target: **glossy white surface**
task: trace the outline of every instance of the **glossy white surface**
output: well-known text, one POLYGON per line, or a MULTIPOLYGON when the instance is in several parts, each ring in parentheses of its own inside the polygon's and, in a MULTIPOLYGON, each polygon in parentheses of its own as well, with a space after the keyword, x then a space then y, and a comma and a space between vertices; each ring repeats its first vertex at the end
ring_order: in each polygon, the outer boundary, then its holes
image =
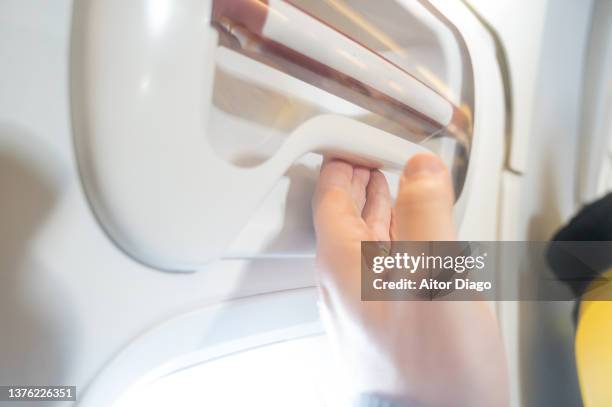
MULTIPOLYGON (((316 304, 317 292, 312 288, 256 296, 202 308, 176 316, 153 327, 135 338, 109 362, 81 395, 79 405, 90 407, 105 407, 111 405, 132 386, 137 387, 186 368, 237 353, 279 342, 321 334, 322 329, 316 304)), ((204 387, 210 383, 201 383, 204 387)))
POLYGON ((258 166, 250 168, 238 167, 216 155, 209 141, 211 136, 207 118, 211 103, 217 34, 207 23, 210 10, 205 2, 186 0, 168 3, 160 12, 158 1, 144 0, 128 3, 117 0, 86 0, 76 3, 73 16, 72 79, 72 115, 77 156, 82 180, 95 213, 104 229, 122 250, 144 264, 164 270, 192 271, 227 254, 226 249, 244 227, 263 199, 293 163, 308 152, 324 152, 374 166, 387 166, 399 170, 412 155, 425 149, 373 127, 341 116, 316 116, 294 129, 276 153, 258 166))
MULTIPOLYGON (((311 257, 313 242, 310 214, 310 199, 317 172, 317 157, 306 156, 278 181, 250 221, 249 233, 242 235, 240 248, 274 254, 270 259, 213 261, 197 273, 177 274, 159 272, 134 261, 119 250, 102 231, 88 206, 76 172, 68 106, 68 79, 71 1, 6 0, 0 3, 0 59, 7 62, 0 65, 0 150, 2 154, 0 178, 0 218, 4 234, 0 234, 0 315, 5 330, 0 337, 0 359, 8 369, 0 369, 0 381, 33 384, 56 382, 77 385, 82 391, 99 376, 113 377, 102 369, 126 346, 162 321, 208 305, 252 295, 314 285, 312 260, 303 256, 283 256, 298 247, 311 257)), ((466 38, 480 58, 478 84, 480 109, 492 109, 476 124, 483 134, 474 163, 473 176, 478 187, 473 189, 461 228, 465 238, 494 239, 496 229, 497 177, 503 145, 498 130, 502 126, 503 112, 499 107, 501 95, 499 80, 494 74, 495 59, 484 32, 475 28, 466 32, 466 38)), ((263 319, 253 318, 248 320, 254 330, 262 330, 263 319)), ((151 18, 159 27, 164 3, 160 0, 160 8, 151 18)), ((475 23, 468 17, 459 28, 464 29, 475 23)), ((296 319, 300 309, 290 308, 296 319)), ((325 99, 325 103, 334 104, 335 99, 325 99)), ((225 332, 210 330, 210 334, 225 332)))
POLYGON ((285 407, 289 405, 297 407, 306 407, 327 406, 325 395, 327 389, 336 390, 332 384, 337 379, 327 367, 329 353, 324 335, 286 341, 240 352, 203 363, 132 389, 112 407, 122 407, 144 406, 153 407, 165 407, 169 405, 180 407, 212 406, 239 407, 249 405, 254 406, 285 407))
POLYGON ((263 28, 263 35, 301 53, 338 71, 348 75, 401 102, 443 125, 451 123, 453 112, 452 105, 430 88, 387 61, 382 59, 376 54, 333 29, 306 15, 294 6, 280 0, 270 0, 268 3, 271 8, 263 28))
POLYGON ((546 46, 542 41, 548 9, 549 0, 520 1, 510 0, 467 0, 491 26, 502 42, 508 63, 508 69, 512 87, 510 97, 510 108, 512 112, 511 127, 511 134, 506 135, 509 139, 507 166, 514 171, 521 173, 528 171, 531 136, 537 85, 539 73, 540 59, 543 53, 542 47, 546 46))
MULTIPOLYGON (((200 272, 186 275, 163 273, 143 266, 119 251, 102 231, 87 204, 76 169, 69 115, 69 41, 72 2, 59 0, 52 3, 45 0, 7 0, 0 3, 0 60, 7 62, 0 64, 0 217, 0 318, 3 328, 0 338, 0 382, 32 384, 49 383, 71 383, 83 391, 113 356, 136 336, 172 316, 230 299, 314 285, 312 260, 308 259, 227 260, 212 263, 200 272)), ((271 206, 284 200, 286 184, 281 183, 274 189, 271 206)), ((271 223, 282 222, 284 212, 271 211, 264 214, 271 223)), ((305 195, 311 190, 313 180, 305 177, 300 187, 305 195)), ((41 407, 47 404, 23 402, 23 406, 41 407)), ((306 215, 296 206, 292 213, 306 215)))

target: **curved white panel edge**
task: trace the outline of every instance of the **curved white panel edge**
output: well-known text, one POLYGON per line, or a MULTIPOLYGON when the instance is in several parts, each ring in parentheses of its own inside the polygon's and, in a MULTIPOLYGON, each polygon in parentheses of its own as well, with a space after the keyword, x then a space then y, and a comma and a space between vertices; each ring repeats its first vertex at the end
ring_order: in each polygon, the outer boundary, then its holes
POLYGON ((323 329, 319 320, 316 288, 306 288, 245 298, 208 307, 177 316, 152 328, 133 340, 112 359, 89 385, 83 394, 78 395, 80 407, 109 407, 123 392, 136 383, 146 382, 194 364, 233 353, 273 343, 322 333, 323 329))
POLYGON ((496 240, 497 205, 489 204, 499 200, 499 178, 503 164, 503 154, 505 147, 505 123, 504 90, 494 42, 486 29, 466 5, 460 2, 450 2, 443 0, 429 0, 433 5, 455 25, 463 37, 471 59, 474 79, 474 109, 473 136, 470 154, 470 160, 462 193, 454 208, 455 220, 459 228, 460 239, 485 240, 496 240), (494 193, 486 199, 482 199, 481 191, 485 191, 489 194, 494 193), (490 224, 482 225, 484 219, 490 219, 490 224))

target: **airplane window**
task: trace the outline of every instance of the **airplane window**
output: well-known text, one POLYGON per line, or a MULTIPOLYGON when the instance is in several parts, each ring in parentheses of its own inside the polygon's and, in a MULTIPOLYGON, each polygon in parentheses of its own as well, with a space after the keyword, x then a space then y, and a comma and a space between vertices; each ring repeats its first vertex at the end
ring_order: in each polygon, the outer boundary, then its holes
POLYGON ((209 406, 231 407, 235 406, 260 405, 268 407, 305 406, 325 406, 324 399, 330 401, 326 378, 330 374, 325 362, 330 360, 326 336, 318 335, 269 345, 236 353, 189 367, 147 383, 136 385, 130 389, 115 403, 114 407, 132 407, 136 406, 165 407, 170 405, 179 407, 196 406, 209 406))

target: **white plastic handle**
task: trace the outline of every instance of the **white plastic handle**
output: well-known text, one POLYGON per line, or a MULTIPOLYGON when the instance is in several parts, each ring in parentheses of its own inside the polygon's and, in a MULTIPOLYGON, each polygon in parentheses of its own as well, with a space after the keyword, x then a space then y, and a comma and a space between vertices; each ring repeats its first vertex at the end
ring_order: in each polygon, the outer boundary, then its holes
POLYGON ((120 0, 83 0, 75 3, 72 52, 72 116, 79 169, 86 193, 98 220, 113 241, 133 258, 157 268, 182 271, 198 269, 211 260, 219 259, 251 217, 259 204, 278 180, 299 157, 310 151, 329 153, 371 167, 399 168, 413 155, 426 149, 388 133, 346 117, 329 115, 315 117, 300 125, 273 156, 256 168, 245 168, 234 166, 219 156, 208 140, 207 113, 210 109, 214 64, 214 52, 218 43, 217 32, 207 24, 211 4, 205 0, 183 0, 170 2, 163 24, 151 17, 157 9, 153 0, 124 1, 120 0))
POLYGON ((333 28, 310 16, 298 8, 283 0, 268 0, 269 10, 263 29, 263 35, 331 68, 346 75, 350 76, 408 106, 443 126, 447 125, 452 121, 453 109, 451 103, 426 85, 384 58, 333 28))
POLYGON ((426 153, 430 151, 422 146, 353 119, 337 115, 328 114, 314 117, 305 122, 292 132, 288 139, 274 156, 262 165, 262 170, 275 172, 284 171, 298 158, 308 152, 317 152, 344 159, 353 163, 373 168, 384 168, 394 170, 402 169, 406 162, 417 153, 426 153))

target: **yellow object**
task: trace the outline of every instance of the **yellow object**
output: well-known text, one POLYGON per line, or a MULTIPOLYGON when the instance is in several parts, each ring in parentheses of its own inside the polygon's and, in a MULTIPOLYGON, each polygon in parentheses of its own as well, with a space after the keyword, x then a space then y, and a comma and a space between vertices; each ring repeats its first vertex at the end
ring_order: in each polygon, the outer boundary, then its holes
POLYGON ((612 302, 605 299, 612 299, 612 269, 603 274, 604 279, 592 283, 581 301, 575 344, 576 363, 584 407, 597 407, 612 406, 612 302))

